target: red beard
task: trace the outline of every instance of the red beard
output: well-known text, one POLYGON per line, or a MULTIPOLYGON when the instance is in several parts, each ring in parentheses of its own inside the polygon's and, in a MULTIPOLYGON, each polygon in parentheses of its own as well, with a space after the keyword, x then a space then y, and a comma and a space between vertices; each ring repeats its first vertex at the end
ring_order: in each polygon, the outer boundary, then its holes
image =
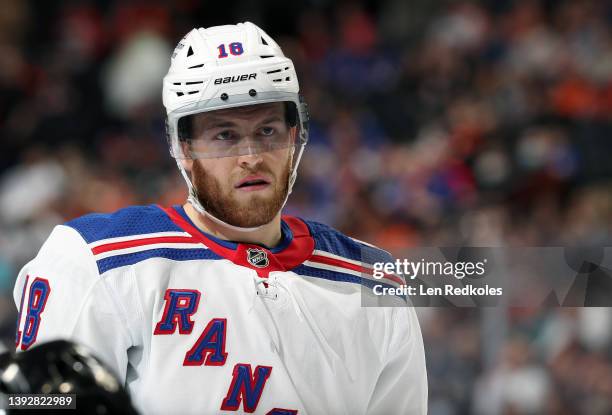
MULTIPOLYGON (((288 180, 290 172, 290 159, 287 163, 281 177, 273 183, 274 189, 272 197, 266 197, 255 195, 251 197, 250 203, 239 202, 236 198, 231 196, 232 189, 228 192, 224 192, 219 181, 207 172, 195 159, 192 170, 192 178, 197 199, 206 211, 218 219, 233 226, 247 228, 260 226, 271 222, 283 206, 288 190, 288 180)), ((254 174, 263 173, 273 177, 272 172, 265 166, 252 171, 250 169, 245 176, 254 174)))

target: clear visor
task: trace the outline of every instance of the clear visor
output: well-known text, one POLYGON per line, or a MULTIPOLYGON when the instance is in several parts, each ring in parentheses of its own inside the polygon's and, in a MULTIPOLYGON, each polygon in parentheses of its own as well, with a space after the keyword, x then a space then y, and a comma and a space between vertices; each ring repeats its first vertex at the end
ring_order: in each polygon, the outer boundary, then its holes
POLYGON ((283 133, 279 132, 264 133, 260 132, 242 135, 233 131, 227 131, 212 137, 207 134, 195 139, 185 140, 183 152, 188 158, 193 159, 219 158, 258 154, 285 149, 292 145, 294 141, 288 132, 283 133))
POLYGON ((200 159, 230 157, 262 153, 285 149, 305 142, 305 128, 301 122, 304 116, 299 113, 300 109, 293 100, 278 102, 248 103, 236 107, 224 108, 189 114, 174 118, 174 125, 167 126, 174 129, 174 134, 169 131, 173 156, 179 158, 200 159))

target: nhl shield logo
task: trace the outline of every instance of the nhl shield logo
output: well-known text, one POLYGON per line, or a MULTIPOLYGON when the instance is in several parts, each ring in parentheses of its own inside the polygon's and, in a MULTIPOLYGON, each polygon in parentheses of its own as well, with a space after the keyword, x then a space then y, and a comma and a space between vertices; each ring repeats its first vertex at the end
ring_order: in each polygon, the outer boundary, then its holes
POLYGON ((263 249, 255 248, 247 248, 247 259, 250 264, 256 267, 261 268, 266 268, 269 264, 269 260, 267 254, 263 249))

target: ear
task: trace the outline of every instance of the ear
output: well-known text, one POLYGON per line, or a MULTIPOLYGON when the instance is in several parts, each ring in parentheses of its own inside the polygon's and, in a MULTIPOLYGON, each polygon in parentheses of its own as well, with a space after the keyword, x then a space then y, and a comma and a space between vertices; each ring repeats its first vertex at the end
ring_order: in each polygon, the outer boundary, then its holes
POLYGON ((192 169, 194 160, 192 159, 180 159, 180 162, 183 168, 190 174, 192 169))
MULTIPOLYGON (((184 158, 179 160, 182 166, 186 171, 190 173, 193 165, 193 159, 189 158, 184 158)), ((190 147, 189 143, 185 141, 181 141, 180 143, 183 154, 187 157, 191 154, 190 151, 190 147)))
POLYGON ((291 142, 294 146, 297 140, 298 128, 297 126, 296 126, 292 127, 291 127, 289 132, 290 134, 291 142))

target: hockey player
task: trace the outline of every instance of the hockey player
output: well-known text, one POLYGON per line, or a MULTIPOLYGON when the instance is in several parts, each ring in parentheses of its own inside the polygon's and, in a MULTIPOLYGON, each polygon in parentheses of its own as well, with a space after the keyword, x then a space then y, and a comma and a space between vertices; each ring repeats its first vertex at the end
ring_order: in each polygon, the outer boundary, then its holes
POLYGON ((251 413, 277 415, 302 414, 426 414, 427 386, 422 338, 414 309, 407 307, 362 307, 362 301, 374 283, 397 287, 402 281, 389 274, 379 281, 372 279, 370 258, 388 258, 384 251, 350 238, 325 225, 280 214, 293 186, 308 134, 308 113, 300 97, 296 71, 274 40, 252 23, 242 24, 194 29, 181 40, 172 56, 170 69, 163 83, 163 99, 167 112, 167 133, 170 150, 189 189, 189 199, 183 206, 132 206, 110 214, 90 214, 56 227, 37 255, 20 273, 13 293, 19 310, 15 347, 23 351, 40 342, 64 337, 87 345, 115 370, 142 414, 185 414, 251 413))

